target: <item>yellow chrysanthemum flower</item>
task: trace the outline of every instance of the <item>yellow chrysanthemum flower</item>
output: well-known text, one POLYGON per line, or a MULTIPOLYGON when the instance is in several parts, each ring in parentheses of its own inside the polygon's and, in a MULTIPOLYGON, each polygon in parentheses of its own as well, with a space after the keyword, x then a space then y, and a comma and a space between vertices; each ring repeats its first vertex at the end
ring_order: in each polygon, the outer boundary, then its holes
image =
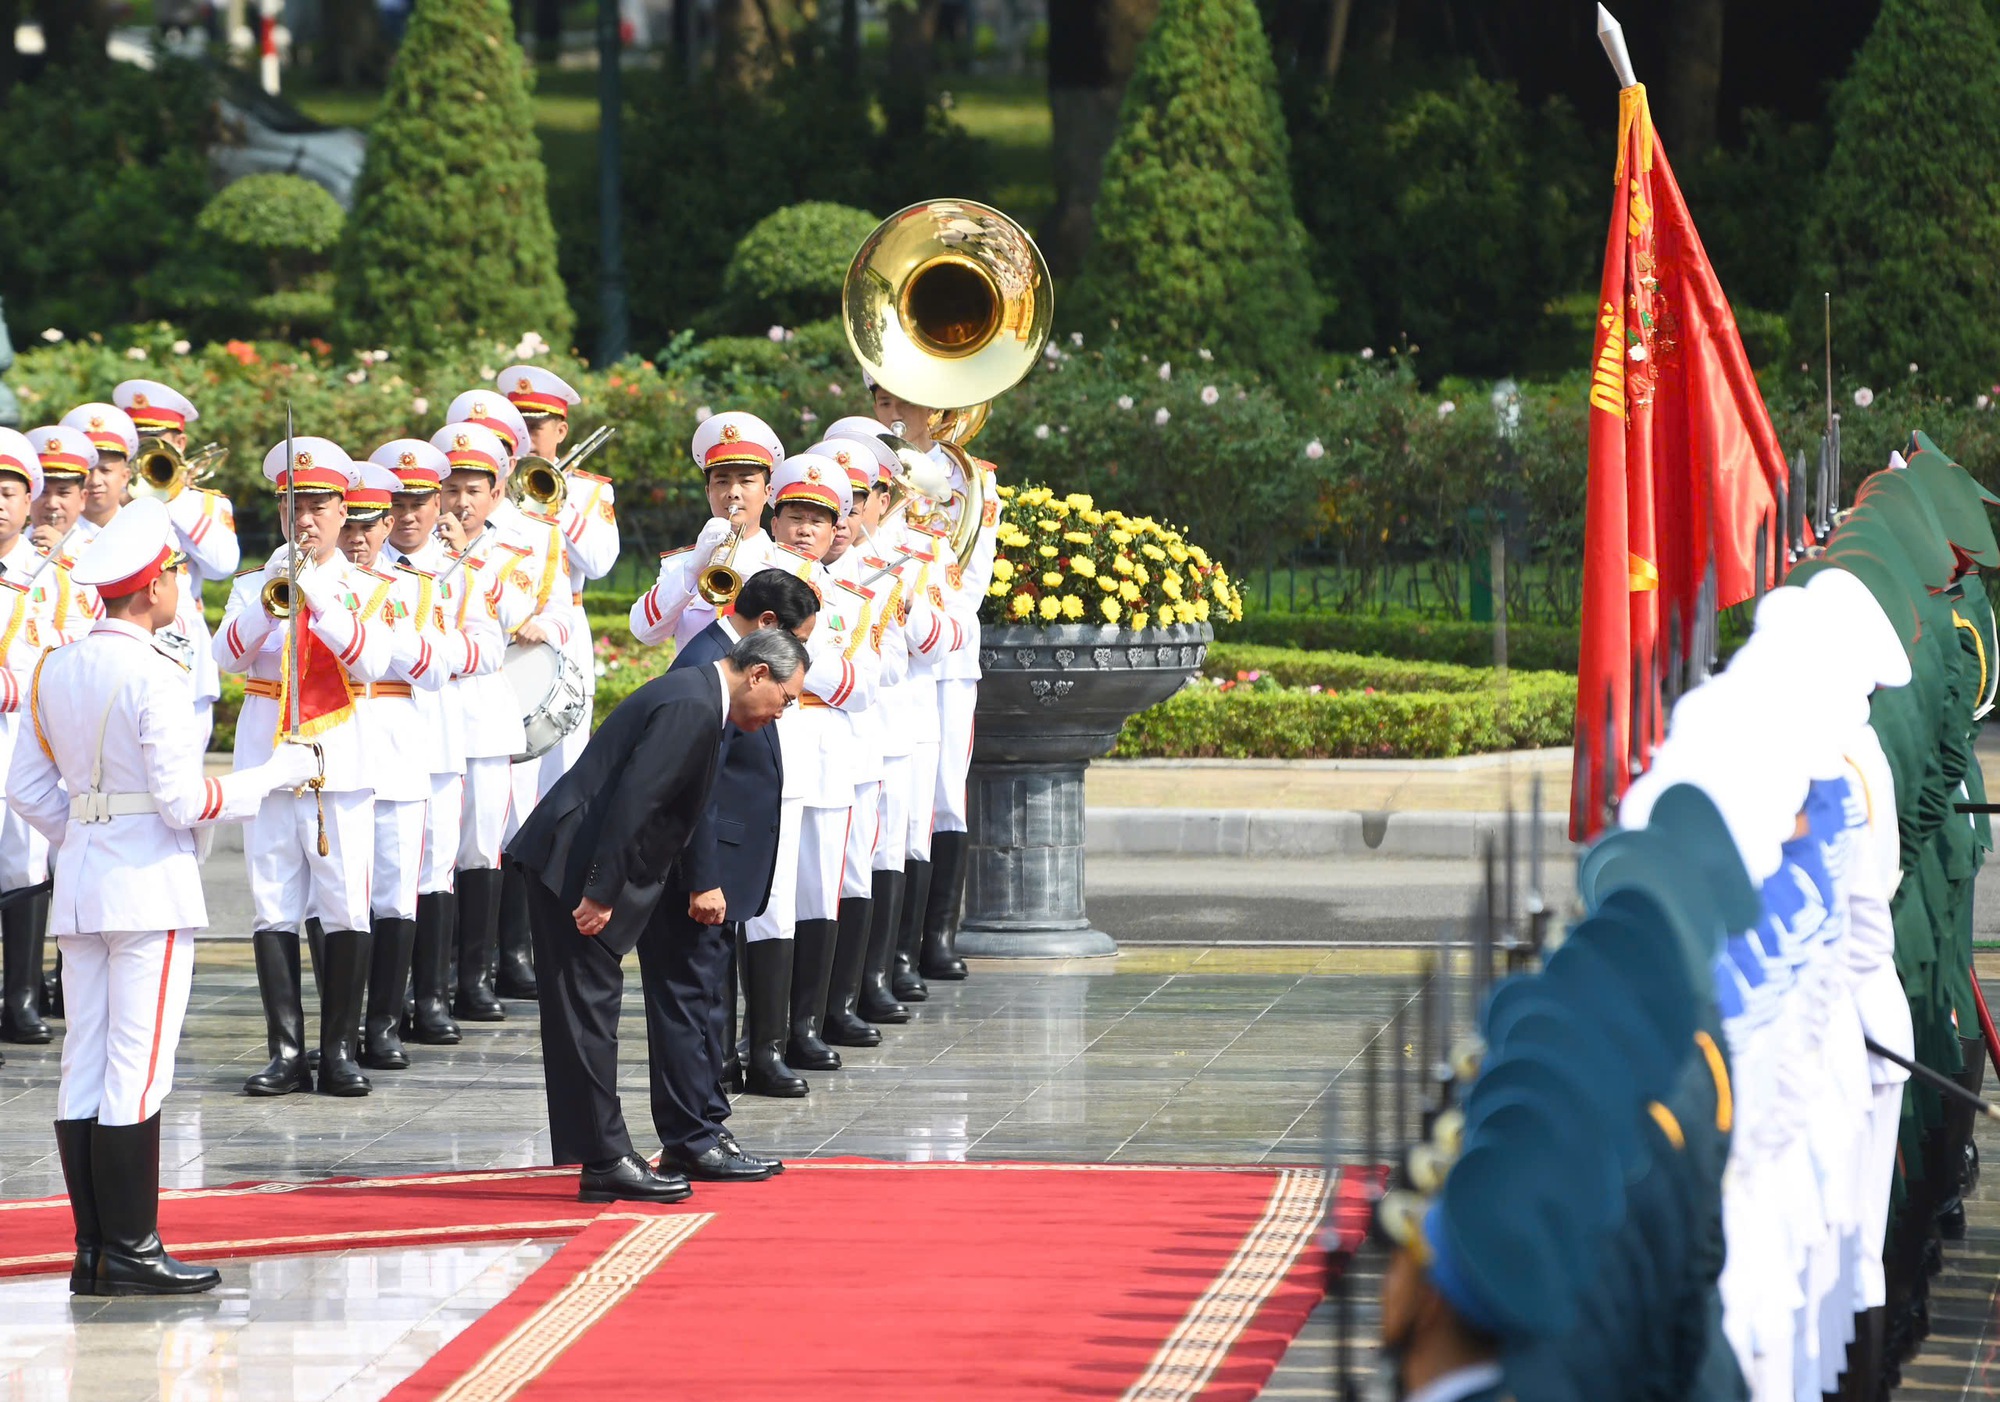
POLYGON ((1100 608, 1107 622, 1114 623, 1118 621, 1121 612, 1119 604, 1108 597, 1100 601, 1100 608))
POLYGON ((1070 560, 1069 566, 1072 572, 1084 578, 1094 578, 1097 572, 1095 563, 1086 557, 1076 556, 1070 560))
POLYGON ((1102 525, 1106 519, 1103 513, 1093 510, 1084 510, 1079 513, 1080 518, 1087 524, 1094 527, 1102 525))
POLYGON ((1131 544, 1133 537, 1131 533, 1122 529, 1115 529, 1110 532, 1110 537, 1114 544, 1122 547, 1131 544))
POLYGON ((1059 600, 1052 596, 1044 596, 1039 603, 1039 612, 1042 619, 1046 621, 1053 621, 1058 617, 1060 610, 1059 600))
POLYGON ((1163 577, 1161 581, 1161 587, 1168 597, 1177 601, 1183 597, 1183 589, 1179 574, 1169 571, 1163 577))
POLYGON ((1117 592, 1121 587, 1118 581, 1110 576, 1098 576, 1097 581, 1100 588, 1108 593, 1117 592))
POLYGON ((1207 622, 1210 615, 1210 605, 1206 599, 1195 601, 1193 607, 1196 622, 1207 622))
POLYGON ((1014 596, 1010 604, 1010 612, 1014 617, 1024 619, 1029 617, 1033 612, 1035 602, 1032 597, 1025 593, 1019 593, 1014 596))
POLYGON ((1054 589, 1061 586, 1064 578, 1060 571, 1050 570, 1044 572, 1041 576, 1042 587, 1054 589))
POLYGON ((993 562, 992 571, 993 578, 998 581, 1008 581, 1013 577, 1014 569, 1012 562, 1004 558, 998 558, 993 562))
POLYGON ((996 494, 1003 499, 1010 499, 1015 495, 1016 489, 1007 485, 999 485, 996 489, 996 494))
POLYGON ((1042 518, 1036 523, 1043 532, 1054 533, 1060 529, 1060 522, 1052 518, 1042 518))
POLYGON ((1088 511, 1093 509, 1094 504, 1093 500, 1089 495, 1080 493, 1070 493, 1064 499, 1066 504, 1073 509, 1080 511, 1088 511))
POLYGON ((1129 617, 1129 626, 1134 629, 1143 629, 1147 627, 1149 622, 1149 615, 1144 611, 1134 611, 1129 617))
POLYGON ((1072 543, 1088 545, 1092 542, 1092 537, 1088 532, 1076 531, 1064 532, 1064 540, 1072 543))
POLYGON ((1180 603, 1173 606, 1175 614, 1180 622, 1184 624, 1195 622, 1195 611, 1191 605, 1184 603, 1180 603))
POLYGON ((1113 568, 1120 575, 1130 575, 1135 567, 1129 557, 1122 555, 1114 557, 1113 568))
POLYGON ((1202 548, 1198 546, 1188 546, 1189 554, 1197 566, 1206 569, 1210 564, 1210 559, 1202 548))
POLYGON ((1003 581, 996 579, 988 587, 987 593, 993 597, 1005 597, 1008 592, 1008 585, 1003 581))
POLYGON ((1074 621, 1083 617, 1085 609, 1082 600, 1074 595, 1066 595, 1061 598, 1061 611, 1064 618, 1074 621))
POLYGON ((1189 559, 1191 554, 1180 544, 1176 542, 1168 545, 1168 553, 1175 563, 1186 563, 1189 559))
POLYGON ((1118 584, 1117 591, 1120 597, 1128 603, 1137 602, 1141 595, 1141 591, 1137 585, 1129 581, 1125 581, 1118 584))
POLYGON ((1059 553, 1058 549, 1054 546, 1050 545, 1039 546, 1038 554, 1045 559, 1052 559, 1057 557, 1059 553))
POLYGON ((1167 559, 1166 552, 1156 545, 1146 541, 1140 546, 1141 553, 1147 557, 1156 561, 1163 561, 1167 559))

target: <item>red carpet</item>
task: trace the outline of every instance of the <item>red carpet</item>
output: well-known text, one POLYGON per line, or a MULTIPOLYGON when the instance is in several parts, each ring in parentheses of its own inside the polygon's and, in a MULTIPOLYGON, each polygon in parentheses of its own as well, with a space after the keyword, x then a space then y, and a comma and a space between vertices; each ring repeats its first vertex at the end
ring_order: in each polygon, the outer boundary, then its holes
MULTIPOLYGON (((1310 1242, 1324 1201, 1316 1170, 802 1161, 768 1184, 704 1187, 677 1209, 595 1208, 574 1202, 574 1173, 538 1170, 357 1181, 341 1185, 256 1185, 171 1195, 163 1205, 163 1234, 179 1255, 210 1258, 529 1236, 574 1238, 526 1282, 392 1394, 395 1400, 618 1399, 674 1389, 712 1369, 714 1391, 746 1399, 1020 1398, 1247 1399, 1255 1396, 1320 1293, 1310 1242)), ((67 1209, 60 1201, 0 1204, 0 1274, 67 1269, 67 1209)))

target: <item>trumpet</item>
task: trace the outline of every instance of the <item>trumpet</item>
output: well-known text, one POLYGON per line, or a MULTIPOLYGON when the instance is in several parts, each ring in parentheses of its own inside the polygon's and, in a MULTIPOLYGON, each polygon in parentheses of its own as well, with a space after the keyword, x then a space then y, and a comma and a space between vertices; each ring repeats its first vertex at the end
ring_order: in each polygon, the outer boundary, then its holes
POLYGON ((733 561, 744 535, 743 527, 732 519, 731 531, 718 546, 697 576, 697 592, 711 607, 719 608, 733 601, 743 584, 742 576, 733 566, 733 561))
POLYGON ((600 425, 555 462, 536 454, 525 455, 517 461, 508 481, 506 495, 518 508, 525 509, 531 504, 538 510, 546 512, 560 506, 567 495, 566 474, 604 445, 617 430, 613 425, 600 425))
POLYGON ((275 619, 288 620, 292 613, 292 582, 288 577, 280 576, 268 580, 261 590, 260 598, 264 608, 275 619))
POLYGON ((213 442, 191 454, 185 454, 162 436, 152 435, 141 440, 131 464, 132 474, 128 490, 133 500, 154 497, 164 502, 173 500, 190 486, 199 485, 227 457, 228 449, 213 442))

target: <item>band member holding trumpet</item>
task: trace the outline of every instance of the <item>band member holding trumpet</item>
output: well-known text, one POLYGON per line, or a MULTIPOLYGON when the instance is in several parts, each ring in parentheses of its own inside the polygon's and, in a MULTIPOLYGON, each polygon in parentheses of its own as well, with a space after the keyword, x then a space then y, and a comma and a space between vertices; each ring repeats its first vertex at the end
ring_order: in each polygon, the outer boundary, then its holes
POLYGON ((462 566, 441 539, 441 488, 453 469, 446 453, 429 441, 399 438, 377 449, 370 461, 391 468, 400 483, 391 498, 391 526, 382 557, 415 583, 417 595, 413 616, 419 639, 448 678, 440 691, 417 687, 412 698, 419 713, 429 780, 425 841, 418 880, 411 974, 412 1012, 407 1037, 424 1045, 452 1045, 462 1040, 451 1014, 454 985, 451 972, 457 937, 455 869, 461 851, 468 725, 466 696, 473 680, 497 672, 504 641, 487 591, 468 586, 467 568, 477 582, 481 565, 462 566))
POLYGON ((628 621, 636 640, 654 646, 671 638, 680 645, 702 632, 729 603, 742 580, 768 563, 772 543, 763 528, 762 515, 770 496, 773 469, 785 459, 784 445, 769 425, 753 414, 731 411, 711 415, 698 426, 692 441, 692 455, 705 476, 707 498, 713 515, 692 546, 662 554, 658 581, 633 604, 628 621))
POLYGON ((155 495, 163 499, 185 562, 181 584, 181 614, 172 631, 186 640, 193 660, 197 709, 206 734, 212 729, 211 708, 220 693, 219 672, 211 653, 211 639, 203 608, 203 586, 208 581, 229 579, 239 569, 240 551, 230 499, 202 485, 198 478, 202 460, 212 465, 222 454, 216 450, 190 457, 187 426, 200 418, 198 410, 183 394, 159 382, 139 379, 123 381, 113 389, 112 402, 127 413, 142 437, 129 487, 132 496, 155 495))
POLYGON ((371 1088, 355 1057, 371 951, 369 886, 373 853, 372 784, 356 702, 369 684, 386 680, 394 659, 390 630, 378 619, 389 584, 349 564, 338 548, 348 492, 358 484, 359 470, 337 443, 302 435, 279 443, 264 457, 263 474, 283 496, 281 518, 288 541, 264 567, 238 575, 213 646, 221 668, 245 676, 245 696, 236 731, 235 758, 239 770, 263 763, 282 740, 309 740, 323 755, 324 770, 312 790, 271 793, 245 832, 254 914, 253 946, 272 1060, 244 1083, 251 1096, 275 1096, 313 1088, 305 1054, 299 936, 304 920, 316 917, 326 932, 321 974, 319 1090, 332 1096, 364 1096, 371 1088))
POLYGON ((161 504, 140 501, 104 529, 77 562, 77 574, 102 597, 107 615, 84 640, 50 653, 37 668, 28 697, 30 742, 17 745, 7 775, 8 805, 61 847, 54 880, 53 928, 63 949, 68 1017, 54 1130, 77 1233, 70 1289, 82 1295, 184 1294, 215 1288, 218 1272, 174 1260, 157 1237, 161 1104, 170 1090, 192 971, 192 933, 207 923, 190 828, 243 819, 258 811, 267 793, 310 780, 318 766, 305 746, 277 745, 258 767, 204 779, 200 738, 192 711, 189 672, 153 635, 175 618, 178 602, 171 524, 161 504))
MULTIPOLYGON (((457 991, 454 1013, 460 1020, 501 1021, 506 1016, 493 987, 503 882, 500 864, 513 794, 510 762, 525 743, 521 712, 507 680, 494 669, 464 676, 458 693, 464 721, 465 768, 459 842, 456 855, 457 991)), ((533 583, 526 564, 529 552, 491 525, 512 455, 498 435, 474 423, 460 422, 437 431, 430 444, 446 455, 449 471, 442 488, 438 532, 454 557, 437 578, 459 590, 459 627, 481 612, 495 621, 503 636, 511 636, 532 623, 533 583)))

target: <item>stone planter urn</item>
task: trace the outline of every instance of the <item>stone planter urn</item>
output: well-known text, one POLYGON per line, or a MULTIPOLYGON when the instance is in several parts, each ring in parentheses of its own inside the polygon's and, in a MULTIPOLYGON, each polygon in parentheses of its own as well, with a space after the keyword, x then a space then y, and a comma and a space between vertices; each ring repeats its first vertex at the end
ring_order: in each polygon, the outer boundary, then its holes
POLYGON ((1209 624, 1176 625, 1135 630, 1080 624, 1045 626, 985 624, 982 629, 980 686, 967 800, 969 843, 965 906, 957 946, 965 956, 1051 958, 1115 955, 1114 938, 1092 927, 1084 909, 1084 772, 1090 760, 1112 750, 1125 719, 1169 697, 1199 670, 1214 634, 1209 624))

